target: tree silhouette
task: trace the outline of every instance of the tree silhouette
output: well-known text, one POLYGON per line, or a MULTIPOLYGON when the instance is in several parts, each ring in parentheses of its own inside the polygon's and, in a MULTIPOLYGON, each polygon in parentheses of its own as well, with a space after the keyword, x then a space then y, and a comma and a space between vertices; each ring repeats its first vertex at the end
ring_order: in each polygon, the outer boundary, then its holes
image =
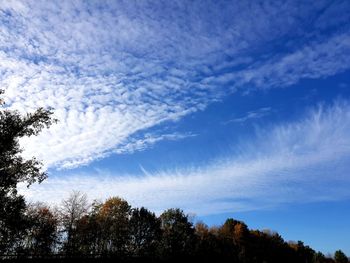
POLYGON ((218 260, 222 262, 225 259, 231 262, 235 262, 235 248, 233 243, 228 242, 220 237, 219 237, 217 228, 210 228, 205 224, 201 222, 198 222, 195 227, 196 240, 196 244, 195 253, 196 257, 202 261, 211 260, 209 261, 214 261, 218 260))
POLYGON ((163 257, 185 257, 191 255, 194 248, 194 243, 195 239, 194 228, 191 222, 189 222, 188 217, 182 210, 178 209, 169 209, 164 212, 160 215, 162 226, 161 224, 163 233, 161 247, 163 257))
POLYGON ((119 256, 124 256, 127 251, 127 245, 129 241, 129 220, 131 212, 131 206, 124 200, 118 197, 114 197, 109 199, 98 208, 97 219, 100 226, 101 232, 101 246, 100 248, 103 253, 110 253, 115 254, 119 256))
POLYGON ((334 258, 336 263, 347 263, 348 261, 348 259, 346 255, 341 250, 337 250, 335 253, 334 258))
POLYGON ((58 241, 58 218, 57 214, 48 207, 43 204, 38 204, 30 205, 27 209, 27 217, 29 224, 28 232, 27 237, 26 247, 29 253, 35 256, 40 256, 47 255, 53 253, 56 245, 58 241))
POLYGON ((63 242, 63 249, 67 255, 72 255, 78 253, 77 242, 76 238, 77 224, 82 217, 87 214, 89 207, 86 195, 81 193, 78 191, 73 191, 68 198, 62 201, 59 211, 61 225, 63 229, 63 232, 66 238, 63 242))
MULTIPOLYGON (((52 111, 40 108, 33 113, 28 113, 22 116, 18 111, 6 109, 2 99, 0 105, 0 198, 0 253, 11 253, 15 248, 24 230, 24 223, 25 201, 23 197, 17 193, 17 185, 24 182, 28 187, 35 182, 41 182, 46 178, 47 174, 41 171, 42 164, 34 156, 31 160, 26 160, 21 156, 22 150, 19 144, 19 139, 23 137, 37 135, 43 128, 48 127, 57 120, 51 119, 52 111)), ((1 90, 0 95, 4 92, 1 90)))
POLYGON ((140 209, 138 208, 132 210, 130 221, 129 223, 131 240, 130 238, 130 253, 136 256, 146 257, 150 257, 156 253, 156 249, 159 244, 161 236, 161 223, 160 219, 156 217, 156 215, 145 208, 141 207, 140 209))

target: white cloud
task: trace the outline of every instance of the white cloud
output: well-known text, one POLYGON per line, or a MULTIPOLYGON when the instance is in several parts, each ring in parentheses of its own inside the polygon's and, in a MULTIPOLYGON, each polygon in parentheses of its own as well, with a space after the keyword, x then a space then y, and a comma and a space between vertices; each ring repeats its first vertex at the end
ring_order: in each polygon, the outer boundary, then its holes
POLYGON ((320 43, 314 43, 306 46, 290 54, 285 55, 264 63, 249 70, 241 72, 240 76, 243 83, 253 83, 255 86, 269 88, 291 85, 297 83, 300 79, 309 78, 309 79, 324 78, 344 71, 349 68, 348 58, 350 57, 350 35, 348 31, 347 33, 334 36, 328 40, 320 43))
MULTIPOLYGON (((119 1, 104 3, 84 1, 0 1, 0 86, 6 90, 5 98, 9 107, 25 111, 33 110, 39 106, 53 107, 60 122, 36 138, 26 139, 21 142, 28 157, 34 155, 43 160, 47 167, 73 167, 85 164, 114 152, 128 152, 153 144, 135 141, 135 135, 168 121, 176 121, 189 114, 203 109, 209 104, 239 88, 252 84, 256 87, 276 87, 294 84, 302 78, 319 78, 342 72, 350 67, 349 30, 343 23, 348 6, 341 6, 342 20, 334 19, 323 1, 318 1, 317 5, 288 2, 281 4, 266 2, 262 4, 248 4, 244 1, 233 4, 216 4, 199 1, 190 3, 142 1, 135 3, 119 1), (284 37, 294 39, 305 36, 302 48, 289 49, 273 57, 269 53, 269 45, 284 37), (325 10, 310 32, 303 28, 303 24, 321 10, 325 10), (331 26, 341 28, 332 37, 322 34, 331 18, 331 26), (251 60, 260 53, 258 61, 251 60), (311 44, 309 38, 316 39, 311 44)), ((154 142, 170 137, 160 134, 154 142)), ((300 47, 291 40, 290 46, 300 47)))
POLYGON ((225 124, 227 124, 233 122, 239 123, 243 123, 249 120, 262 118, 270 114, 271 112, 271 107, 265 107, 252 111, 247 112, 244 116, 235 118, 225 122, 225 124))
POLYGON ((202 83, 208 85, 223 85, 229 83, 236 88, 245 87, 247 93, 255 88, 273 88, 284 87, 295 84, 302 79, 312 79, 325 78, 348 70, 350 66, 349 62, 350 54, 350 33, 346 32, 332 37, 324 41, 308 44, 303 46, 294 52, 275 55, 275 57, 269 57, 267 60, 259 61, 244 69, 226 73, 216 77, 211 76, 202 80, 202 83))
POLYGON ((29 200, 46 200, 53 203, 57 203, 63 198, 67 196, 73 188, 85 192, 92 199, 101 199, 116 195, 126 198, 133 206, 145 206, 158 212, 170 207, 180 207, 189 212, 194 212, 200 215, 228 212, 261 209, 289 202, 308 202, 349 198, 350 179, 349 175, 350 147, 350 103, 345 101, 338 101, 329 107, 321 106, 311 111, 300 120, 271 127, 262 127, 251 140, 251 144, 241 144, 238 153, 224 160, 217 161, 205 167, 189 168, 182 168, 178 170, 158 172, 154 174, 147 172, 142 176, 115 176, 106 172, 95 172, 97 174, 53 177, 47 180, 41 185, 36 185, 28 189, 22 190, 29 200))

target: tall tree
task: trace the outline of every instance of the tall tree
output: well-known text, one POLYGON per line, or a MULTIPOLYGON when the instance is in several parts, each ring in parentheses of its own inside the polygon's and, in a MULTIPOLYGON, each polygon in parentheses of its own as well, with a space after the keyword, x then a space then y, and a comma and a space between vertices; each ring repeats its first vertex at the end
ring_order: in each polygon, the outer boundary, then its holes
POLYGON ((335 262, 338 263, 347 263, 349 262, 347 257, 343 251, 339 250, 337 250, 334 255, 335 262))
MULTIPOLYGON (((74 234, 72 238, 72 252, 75 256, 80 255, 99 254, 101 251, 101 244, 102 237, 101 232, 101 226, 98 221, 97 213, 93 210, 88 213, 90 214, 85 215, 76 222, 76 229, 74 230, 74 234)), ((64 252, 68 253, 66 250, 64 252)))
POLYGON ((192 224, 189 220, 187 215, 185 215, 183 211, 179 209, 169 209, 162 213, 160 217, 162 222, 162 226, 163 234, 161 247, 163 255, 166 257, 174 258, 175 257, 184 257, 189 256, 193 252, 195 239, 194 228, 192 224))
MULTIPOLYGON (((4 102, 0 98, 0 204, 0 253, 4 253, 9 252, 15 248, 15 245, 24 229, 23 224, 25 208, 25 201, 23 197, 17 193, 17 187, 18 183, 25 183, 28 187, 35 182, 41 182, 46 178, 47 174, 41 170, 42 166, 41 162, 34 158, 26 160, 21 156, 22 150, 19 144, 19 139, 23 137, 37 135, 43 128, 48 127, 55 121, 51 116, 53 111, 40 108, 33 113, 28 113, 22 116, 17 110, 10 110, 4 107, 4 102)), ((4 92, 1 90, 0 95, 4 92)))
POLYGON ((78 221, 88 212, 89 206, 86 195, 78 191, 73 191, 68 198, 63 200, 59 209, 60 221, 64 232, 65 240, 63 246, 65 252, 68 256, 77 252, 77 242, 75 242, 77 226, 78 221))
POLYGON ((124 256, 127 251, 127 245, 129 242, 129 222, 131 211, 131 207, 126 200, 117 197, 110 198, 99 207, 97 217, 101 230, 101 251, 104 253, 110 253, 114 254, 118 256, 124 256))
POLYGON ((146 208, 142 207, 140 209, 138 208, 132 210, 130 221, 130 251, 133 255, 142 257, 154 255, 156 251, 156 248, 159 243, 161 235, 161 222, 159 218, 157 218, 155 214, 149 211, 146 208))
POLYGON ((53 211, 48 206, 38 203, 40 204, 29 205, 27 208, 27 215, 29 226, 28 233, 26 237, 27 240, 26 245, 29 253, 36 256, 41 256, 50 254, 55 251, 55 247, 58 241, 58 218, 57 213, 53 211))

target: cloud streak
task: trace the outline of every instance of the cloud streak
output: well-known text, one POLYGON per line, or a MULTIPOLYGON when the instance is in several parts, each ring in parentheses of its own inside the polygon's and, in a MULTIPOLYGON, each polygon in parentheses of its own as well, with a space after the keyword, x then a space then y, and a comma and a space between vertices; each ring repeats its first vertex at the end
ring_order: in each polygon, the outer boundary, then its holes
POLYGON ((243 123, 249 120, 259 119, 268 115, 271 113, 271 107, 265 107, 252 111, 247 112, 246 115, 241 117, 235 118, 225 122, 225 124, 232 123, 232 122, 237 123, 243 123))
POLYGON ((110 196, 117 195, 124 197, 134 206, 145 206, 158 212, 169 207, 181 207, 190 212, 194 212, 200 215, 239 211, 262 209, 290 202, 309 202, 344 199, 350 197, 348 189, 350 185, 349 169, 350 153, 350 103, 346 101, 338 101, 330 106, 321 106, 311 110, 302 118, 296 121, 258 129, 254 138, 250 138, 251 143, 240 144, 235 147, 241 149, 228 158, 216 161, 204 167, 182 168, 178 170, 165 171, 154 173, 148 172, 142 176, 125 175, 121 177, 103 172, 87 175, 78 175, 66 177, 51 177, 41 185, 37 185, 23 191, 29 200, 46 200, 53 203, 57 203, 73 189, 77 189, 86 193, 92 198, 106 198, 110 196))
POLYGON ((234 87, 239 88, 245 88, 247 92, 259 88, 265 89, 283 87, 289 86, 297 83, 302 79, 312 79, 325 78, 345 71, 349 69, 348 59, 350 56, 350 33, 346 32, 332 37, 325 41, 307 44, 294 52, 276 55, 266 60, 256 62, 242 70, 226 73, 216 77, 211 76, 202 80, 202 83, 209 85, 223 85, 229 83, 234 87))

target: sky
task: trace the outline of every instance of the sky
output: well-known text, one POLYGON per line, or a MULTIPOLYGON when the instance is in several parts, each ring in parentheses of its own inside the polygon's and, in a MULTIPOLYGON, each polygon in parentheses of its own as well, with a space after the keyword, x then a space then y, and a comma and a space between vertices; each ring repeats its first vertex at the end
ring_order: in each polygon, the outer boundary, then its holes
POLYGON ((24 157, 41 159, 50 177, 42 183, 20 191, 31 201, 44 201, 53 205, 58 204, 74 190, 86 193, 91 200, 119 196, 126 199, 133 206, 144 206, 159 214, 167 208, 178 207, 209 225, 222 224, 228 216, 245 221, 250 228, 268 228, 279 232, 285 240, 302 240, 308 245, 327 254, 340 248, 350 256, 350 81, 350 1, 194 1, 14 1, 0 0, 0 87, 5 90, 6 107, 25 113, 40 107, 51 108, 59 122, 35 137, 20 139, 24 157))

